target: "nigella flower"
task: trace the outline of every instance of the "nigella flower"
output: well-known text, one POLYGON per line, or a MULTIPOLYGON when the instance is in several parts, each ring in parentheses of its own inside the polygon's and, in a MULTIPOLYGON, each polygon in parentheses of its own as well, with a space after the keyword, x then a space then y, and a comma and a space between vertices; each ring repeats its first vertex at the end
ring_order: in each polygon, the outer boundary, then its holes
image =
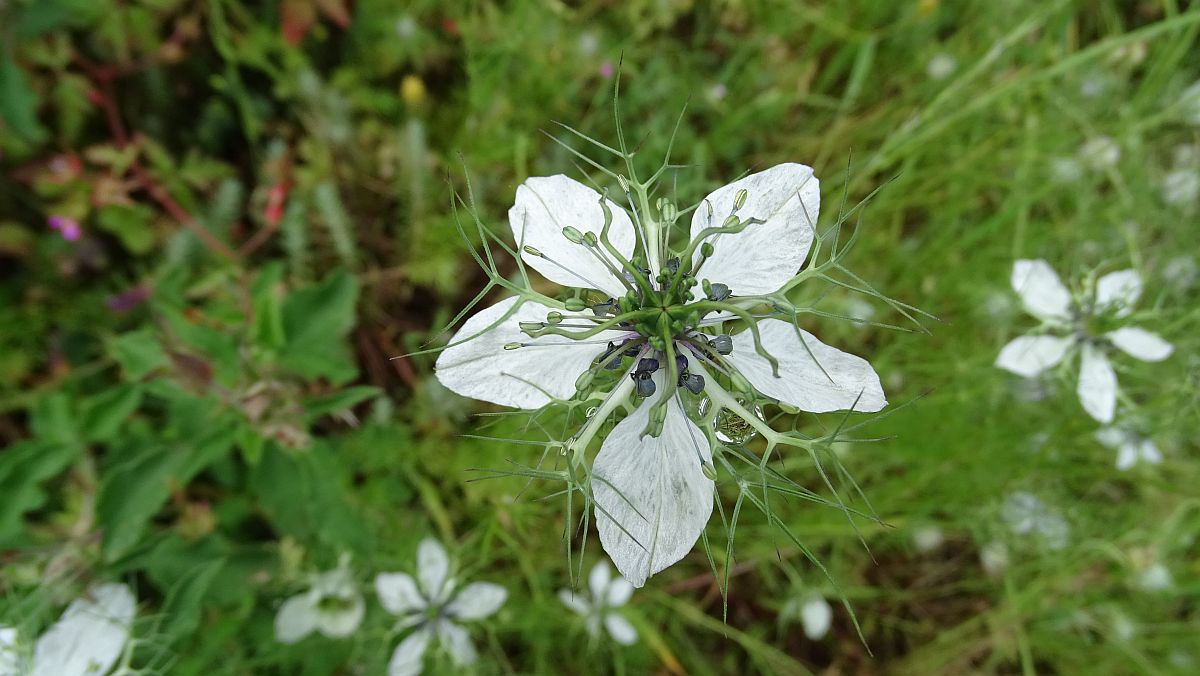
POLYGON ((1125 427, 1111 426, 1098 430, 1094 436, 1102 444, 1109 448, 1117 450, 1116 468, 1123 471, 1131 468, 1140 462, 1145 462, 1149 464, 1160 464, 1162 460, 1162 455, 1155 442, 1125 427))
POLYGON ((1078 396, 1087 413, 1104 424, 1113 421, 1117 397, 1117 378, 1108 358, 1114 347, 1142 361, 1162 361, 1172 353, 1174 347, 1156 334, 1137 327, 1121 325, 1132 312, 1142 290, 1142 280, 1134 270, 1124 270, 1106 274, 1082 294, 1072 296, 1045 260, 1017 260, 1010 281, 1029 313, 1042 321, 1042 325, 1030 334, 1016 338, 1004 346, 996 361, 996 366, 1028 378, 1036 376, 1079 352, 1081 364, 1077 389, 1078 396))
POLYGON ((91 588, 84 595, 70 603, 59 620, 45 631, 37 641, 30 662, 21 650, 16 629, 0 626, 0 676, 23 674, 34 676, 102 676, 109 673, 125 651, 136 610, 136 600, 130 588, 123 584, 103 584, 91 588))
POLYGON ((632 624, 615 609, 626 604, 631 597, 634 589, 632 584, 620 576, 613 577, 609 565, 605 562, 598 562, 590 572, 588 582, 591 598, 577 594, 573 590, 563 589, 559 591, 559 597, 563 604, 576 613, 585 618, 587 631, 594 638, 599 637, 602 625, 614 640, 621 645, 631 645, 637 641, 638 635, 632 624))
POLYGON ((1070 525, 1058 510, 1048 505, 1037 496, 1025 491, 1017 491, 1008 496, 1001 508, 1001 517, 1014 534, 1025 536, 1032 535, 1037 537, 1051 549, 1058 550, 1066 546, 1070 531, 1070 525))
POLYGON ((479 582, 467 585, 456 591, 457 583, 450 575, 450 563, 445 549, 433 538, 425 538, 418 547, 416 579, 406 573, 381 573, 375 579, 375 589, 382 605, 388 612, 399 617, 398 629, 417 628, 396 647, 388 665, 387 676, 410 676, 421 672, 424 655, 431 640, 435 637, 457 666, 465 666, 475 663, 477 655, 467 631, 456 622, 476 621, 494 614, 506 600, 507 591, 499 585, 479 582))
POLYGON ((531 178, 519 187, 508 219, 524 263, 555 283, 586 289, 564 303, 524 289, 469 318, 436 361, 437 376, 448 388, 462 395, 527 410, 573 399, 603 401, 562 450, 587 472, 600 541, 622 575, 636 587, 691 551, 712 513, 715 470, 711 444, 716 437, 716 411, 726 410, 775 443, 802 446, 810 442, 775 433, 751 407, 758 401, 811 412, 878 411, 887 404, 878 375, 866 360, 824 344, 795 323, 796 310, 787 311, 785 293, 796 285, 814 239, 820 196, 812 168, 788 162, 746 177, 713 192, 693 210, 688 243, 673 251, 669 236, 678 212, 667 199, 649 207, 646 184, 618 177, 631 203, 630 212, 592 189, 563 175, 531 178), (582 458, 601 427, 616 411, 629 411, 606 436, 589 469, 582 458), (592 383, 615 371, 622 376, 610 389, 593 389, 592 383), (587 301, 588 288, 601 298, 587 301))
POLYGON ((349 556, 342 555, 337 568, 314 576, 309 589, 286 600, 278 610, 274 625, 276 640, 286 644, 296 643, 315 631, 329 638, 344 638, 350 635, 359 627, 365 612, 365 603, 349 569, 349 556))

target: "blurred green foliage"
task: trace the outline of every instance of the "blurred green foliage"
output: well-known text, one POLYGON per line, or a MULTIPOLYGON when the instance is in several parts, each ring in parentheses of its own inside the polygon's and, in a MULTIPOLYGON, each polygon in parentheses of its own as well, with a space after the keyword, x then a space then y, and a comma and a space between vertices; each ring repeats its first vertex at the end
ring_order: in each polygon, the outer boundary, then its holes
MULTIPOLYGON (((796 2, 636 0, 626 2, 303 0, 0 0, 0 620, 40 629, 92 578, 133 581, 141 603, 139 663, 175 674, 380 674, 394 643, 376 604, 356 637, 279 646, 270 630, 277 603, 348 551, 365 589, 374 572, 406 569, 422 535, 438 534, 472 576, 506 584, 510 601, 477 637, 482 673, 1195 673, 1199 572, 1198 343, 1197 291, 1164 272, 1181 253, 1196 256, 1196 204, 1163 199, 1162 179, 1175 166, 1196 171, 1198 131, 1181 94, 1200 74, 1199 10, 1174 1, 796 2), (673 189, 689 204, 745 171, 788 160, 812 164, 823 183, 827 216, 872 194, 851 266, 873 284, 944 319, 928 337, 834 321, 815 324, 823 339, 871 358, 900 410, 871 431, 886 440, 845 449, 844 459, 888 526, 847 523, 840 511, 784 500, 774 508, 829 567, 838 591, 761 517, 744 516, 736 535, 728 613, 700 550, 636 595, 630 613, 642 640, 629 650, 593 645, 553 594, 570 583, 561 506, 516 478, 474 482, 471 470, 537 462, 529 447, 461 436, 522 437, 520 420, 468 417, 473 407, 437 386, 428 356, 411 357, 482 285, 451 220, 451 193, 470 177, 479 213, 500 231, 516 185, 530 175, 589 172, 550 138, 560 121, 602 140, 613 137, 612 76, 621 64, 625 124, 650 162, 659 159, 684 104, 673 189), (1165 464, 1118 474, 1066 385, 1047 381, 1042 399, 1013 396, 1019 385, 990 365, 1003 341, 1027 327, 1006 301, 1013 258, 1044 257, 1071 273, 1136 266, 1146 279, 1145 316, 1177 349, 1170 363, 1130 365, 1121 386, 1167 457, 1165 464), (1054 552, 1014 539, 1008 569, 989 576, 977 559, 983 546, 1009 537, 997 512, 1013 490, 1034 491, 1068 515, 1072 544, 1054 552), (812 593, 850 600, 866 643, 839 609, 829 638, 812 642, 781 611, 790 599, 812 593), (1116 140, 1119 162, 1064 178, 1080 146, 1099 135, 1116 140), (1135 577, 1151 560, 1167 564, 1176 582, 1168 591, 1141 591, 1135 577), (928 552, 913 546, 914 529, 936 525, 946 539, 928 552), (79 224, 78 239, 46 227, 53 216, 79 224), (947 56, 950 72, 938 76, 930 61, 947 56)), ((819 491, 822 483, 805 458, 783 458, 778 468, 819 491)), ((800 290, 838 315, 853 311, 840 289, 800 290)))

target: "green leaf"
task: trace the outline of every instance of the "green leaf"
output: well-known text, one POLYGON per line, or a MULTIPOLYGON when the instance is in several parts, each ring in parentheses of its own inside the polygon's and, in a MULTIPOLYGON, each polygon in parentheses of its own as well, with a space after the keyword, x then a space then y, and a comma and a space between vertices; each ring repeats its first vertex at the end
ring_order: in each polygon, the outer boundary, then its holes
POLYGON ((4 122, 6 133, 11 133, 32 144, 39 144, 45 141, 47 137, 46 131, 37 118, 37 110, 39 103, 37 96, 30 86, 23 71, 9 57, 5 51, 0 50, 0 121, 4 122))
POLYGON ((15 546, 19 540, 22 529, 22 519, 25 514, 40 507, 45 503, 46 497, 41 488, 42 482, 61 473, 76 459, 82 450, 80 445, 41 441, 37 440, 12 444, 0 453, 0 548, 15 546))
POLYGON ((152 225, 155 214, 150 207, 140 204, 111 204, 99 209, 97 216, 97 221, 100 227, 117 237, 128 251, 135 254, 145 254, 154 246, 155 237, 152 225))
POLYGON ((162 615, 165 620, 159 631, 168 642, 172 642, 190 634, 200 626, 202 603, 206 594, 225 564, 224 558, 201 563, 188 570, 170 590, 163 604, 162 615))
POLYGON ((305 540, 315 540, 335 549, 342 548, 361 551, 365 546, 367 536, 361 518, 351 506, 350 495, 344 470, 321 441, 317 439, 309 450, 296 453, 285 453, 274 443, 269 443, 252 477, 253 489, 264 512, 281 534, 290 534, 305 540))
POLYGON ((372 386, 355 386, 322 396, 305 398, 304 405, 306 419, 311 422, 324 415, 338 411, 348 409, 362 402, 382 394, 382 389, 372 386))
POLYGON ((286 341, 282 312, 283 290, 282 280, 283 268, 281 263, 274 262, 264 267, 259 276, 255 279, 251 289, 251 294, 254 310, 254 326, 253 335, 256 342, 267 349, 276 350, 283 347, 286 341))
POLYGON ((357 369, 344 340, 354 326, 356 305, 359 288, 356 278, 342 270, 322 282, 294 292, 286 300, 283 307, 283 325, 287 341, 280 359, 284 367, 306 378, 325 377, 336 383, 345 382, 357 376, 357 369))
POLYGON ((169 365, 169 359, 152 329, 147 327, 121 335, 109 341, 108 349, 110 354, 122 368, 125 379, 133 381, 140 380, 152 372, 169 365))
POLYGON ((84 440, 90 442, 103 442, 113 440, 121 430, 122 423, 141 405, 143 393, 142 387, 135 383, 127 383, 112 387, 107 391, 86 400, 81 407, 80 428, 84 440))

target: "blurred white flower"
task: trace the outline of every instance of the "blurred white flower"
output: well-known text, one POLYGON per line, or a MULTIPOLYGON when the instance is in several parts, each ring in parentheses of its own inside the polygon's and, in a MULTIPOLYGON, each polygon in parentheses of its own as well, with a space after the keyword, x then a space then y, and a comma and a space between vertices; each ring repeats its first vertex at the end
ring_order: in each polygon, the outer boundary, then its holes
POLYGON ((863 327, 874 318, 876 311, 875 307, 870 303, 862 298, 857 296, 853 296, 846 300, 844 307, 845 314, 852 319, 856 320, 856 323, 859 328, 863 327))
POLYGON ((1178 168, 1185 168, 1192 165, 1200 164, 1200 146, 1190 143, 1183 143, 1174 147, 1172 151, 1172 158, 1174 166, 1178 168))
POLYGON ((600 47, 600 40, 596 33, 591 31, 584 31, 579 37, 577 45, 579 52, 582 56, 589 57, 594 56, 598 51, 600 47))
POLYGON ((1073 297, 1050 266, 1043 260, 1017 260, 1014 265, 1010 283, 1020 297, 1027 312, 1043 323, 1031 333, 1014 339, 1003 347, 995 362, 996 366, 1026 378, 1034 377, 1079 353, 1081 363, 1077 388, 1077 394, 1086 412, 1099 422, 1112 423, 1117 399, 1117 378, 1107 356, 1115 348, 1139 360, 1155 362, 1165 360, 1173 351, 1173 346, 1157 335, 1136 327, 1126 326, 1094 336, 1090 324, 1095 316, 1110 315, 1114 319, 1122 319, 1130 315, 1142 291, 1142 278, 1132 269, 1105 274, 1083 298, 1073 297))
POLYGON ((1200 276, 1200 268, 1192 256, 1182 255, 1171 259, 1163 266, 1162 271, 1163 278, 1169 282, 1177 291, 1185 291, 1193 287, 1200 276))
POLYGON ((1142 589, 1148 591, 1160 591, 1168 589, 1173 585, 1173 579, 1171 573, 1163 564, 1155 562, 1138 573, 1137 580, 1137 585, 1142 589))
POLYGON ((1050 167, 1051 177, 1054 182, 1061 184, 1069 184, 1078 182, 1083 176, 1083 168, 1079 162, 1073 158, 1065 157, 1058 157, 1050 160, 1050 167))
POLYGON ((717 102, 723 101, 729 92, 726 85, 722 83, 716 83, 708 88, 706 92, 707 97, 712 101, 717 102))
POLYGON ((822 596, 815 594, 792 598, 784 605, 780 612, 780 620, 786 623, 794 619, 798 619, 807 638, 816 641, 822 639, 829 631, 832 621, 832 607, 822 596))
POLYGON ((329 638, 343 638, 352 634, 359 626, 364 616, 365 606, 362 595, 354 581, 349 568, 349 556, 342 555, 337 568, 314 576, 309 590, 285 600, 277 612, 274 625, 276 639, 283 644, 296 643, 315 631, 329 638))
POLYGON ((1092 73, 1085 77, 1080 84, 1080 94, 1086 98, 1096 98, 1106 93, 1113 88, 1114 82, 1111 77, 1103 73, 1092 73))
POLYGON ((1103 171, 1116 166, 1120 157, 1120 147, 1114 139, 1108 136, 1098 136, 1085 142, 1079 150, 1079 159, 1086 166, 1097 171, 1103 171))
POLYGON ((1160 451, 1153 441, 1140 435, 1133 431, 1123 427, 1112 426, 1102 428, 1093 435, 1102 444, 1111 449, 1117 450, 1116 468, 1123 471, 1128 470, 1140 462, 1145 462, 1149 464, 1161 464, 1162 456, 1160 451))
POLYGON ((619 575, 614 578, 607 562, 600 562, 593 567, 589 575, 588 585, 591 593, 590 599, 567 589, 560 590, 558 595, 563 604, 576 613, 585 618, 587 631, 594 638, 599 636, 603 625, 611 637, 619 644, 628 646, 636 642, 638 638, 637 631, 625 617, 615 610, 621 606, 625 605, 631 597, 634 589, 633 585, 619 575))
POLYGON ((982 567, 987 574, 994 577, 1003 573, 1007 568, 1010 562, 1009 552, 1007 547, 1003 542, 997 541, 993 541, 983 546, 980 551, 980 559, 982 567))
POLYGON ((18 644, 18 634, 16 628, 0 626, 0 676, 17 676, 20 659, 18 644))
POLYGON ((1200 126, 1200 81, 1197 81, 1182 92, 1179 104, 1180 109, 1183 119, 1191 124, 1200 126))
POLYGON ((405 15, 397 19, 394 26, 394 29, 398 37, 402 40, 406 40, 415 36, 418 30, 418 26, 415 20, 411 16, 405 15))
POLYGON ((416 578, 404 573, 381 573, 375 579, 375 588, 381 604, 386 611, 400 618, 397 626, 401 629, 416 627, 396 648, 388 664, 387 676, 411 676, 421 673, 424 654, 434 636, 456 666, 465 667, 476 662, 477 654, 467 631, 457 621, 471 622, 485 618, 495 613, 507 599, 507 592, 503 587, 489 583, 473 583, 458 589, 458 583, 450 575, 449 557, 441 544, 432 538, 426 538, 418 546, 416 578))
POLYGON ((957 67, 957 62, 954 57, 946 53, 939 53, 931 58, 926 67, 926 72, 929 78, 936 80, 941 80, 947 77, 953 73, 957 67))
POLYGON ((1110 60, 1115 63, 1131 66, 1136 66, 1141 64, 1145 59, 1147 55, 1147 44, 1143 41, 1136 41, 1117 47, 1111 54, 1110 60))
POLYGON ((1013 533, 1020 535, 1033 535, 1039 537, 1050 549, 1061 549, 1067 544, 1070 528, 1065 518, 1057 510, 1050 507, 1035 495, 1024 491, 1020 491, 1009 494, 1001 508, 1001 517, 1013 533))
POLYGON ((42 634, 35 646, 31 671, 25 672, 34 676, 102 676, 110 671, 124 652, 136 610, 136 599, 128 586, 123 584, 104 584, 92 588, 83 596, 71 602, 59 620, 42 634))
POLYGON ((918 551, 924 553, 929 553, 939 548, 944 543, 944 536, 942 531, 939 527, 932 525, 919 528, 913 533, 913 542, 918 551))
POLYGON ((1174 205, 1186 205, 1194 203, 1200 195, 1200 172, 1190 169, 1179 169, 1170 172, 1164 176, 1161 187, 1163 199, 1166 203, 1174 205))

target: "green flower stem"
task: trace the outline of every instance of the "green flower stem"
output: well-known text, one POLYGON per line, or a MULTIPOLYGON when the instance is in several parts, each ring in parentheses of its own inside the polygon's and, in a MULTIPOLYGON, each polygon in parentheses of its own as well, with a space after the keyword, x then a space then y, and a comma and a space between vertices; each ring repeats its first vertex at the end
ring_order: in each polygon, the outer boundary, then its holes
POLYGON ((775 377, 779 377, 779 365, 777 359, 767 352, 761 343, 760 333, 754 317, 748 310, 726 302, 712 301, 705 300, 690 304, 680 309, 690 312, 697 311, 703 313, 708 311, 729 312, 737 316, 748 324, 748 329, 752 334, 755 345, 755 351, 770 363, 775 377))
POLYGON ((650 319, 661 313, 656 309, 648 309, 624 313, 597 324, 593 327, 582 331, 569 331, 563 330, 556 325, 549 325, 541 329, 527 332, 529 336, 535 338, 547 335, 557 335, 577 340, 593 337, 601 332, 612 328, 623 322, 635 323, 642 320, 650 319))
POLYGON ((593 414, 574 436, 568 441, 564 449, 571 458, 572 466, 585 467, 584 453, 592 440, 599 431, 603 423, 616 408, 627 400, 634 387, 634 382, 628 371, 621 378, 619 383, 612 390, 593 414))

